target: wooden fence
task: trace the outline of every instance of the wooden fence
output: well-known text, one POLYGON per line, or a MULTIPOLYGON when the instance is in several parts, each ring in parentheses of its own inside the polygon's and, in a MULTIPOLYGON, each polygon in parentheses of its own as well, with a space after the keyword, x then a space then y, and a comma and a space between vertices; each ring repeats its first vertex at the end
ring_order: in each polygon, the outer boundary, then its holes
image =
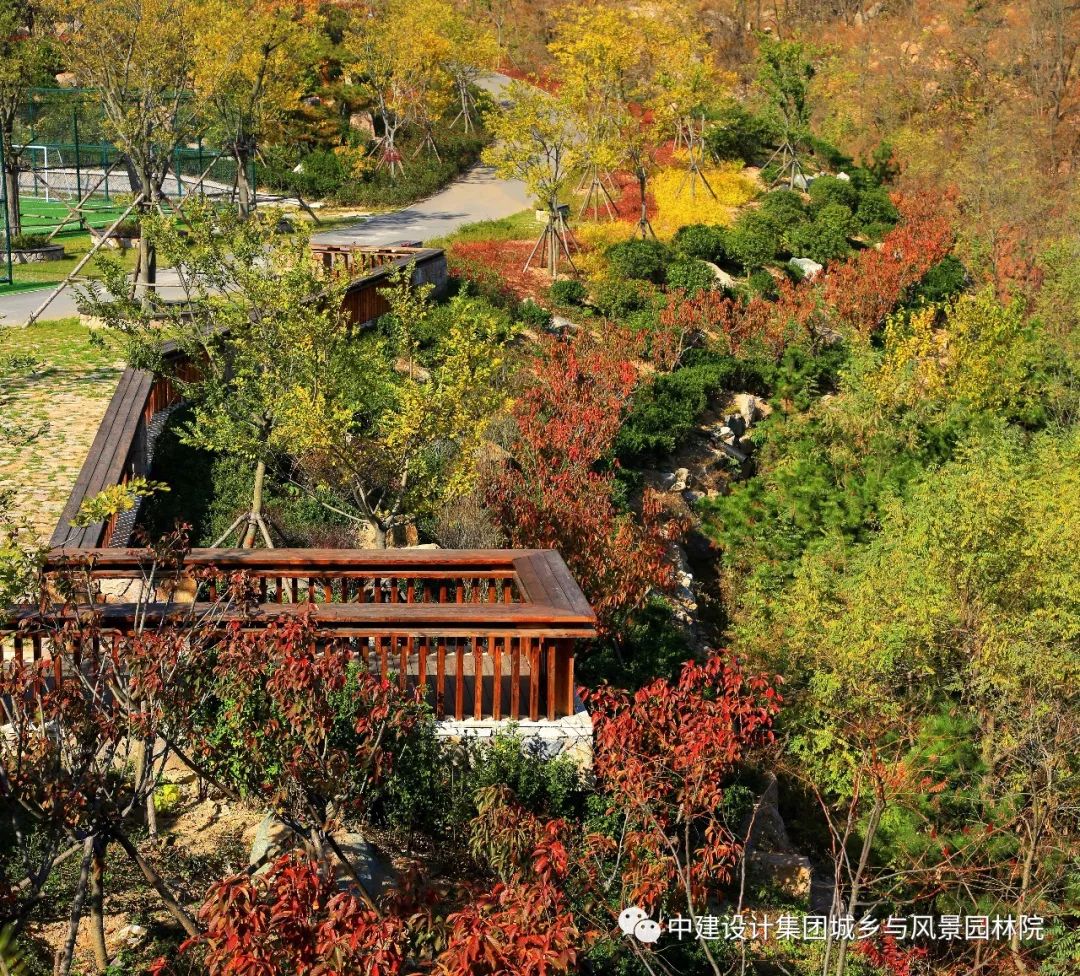
MULTIPOLYGON (((420 688, 440 718, 553 720, 575 713, 575 644, 596 634, 596 617, 558 552, 538 550, 328 550, 306 549, 254 550, 192 550, 185 558, 178 578, 189 583, 182 601, 174 588, 136 596, 121 591, 146 589, 153 562, 147 550, 65 549, 51 553, 45 576, 93 581, 81 598, 61 606, 22 608, 0 635, 0 660, 49 660, 52 634, 73 617, 93 612, 100 635, 90 653, 100 653, 99 640, 121 640, 137 626, 153 628, 195 619, 215 630, 236 622, 253 629, 302 613, 311 613, 319 638, 346 640, 372 671, 391 677, 403 689, 420 688), (237 576, 255 586, 256 605, 239 607, 230 599, 237 576), (101 593, 111 589, 122 602, 104 602, 101 593)), ((53 658, 57 679, 62 679, 64 666, 81 666, 80 660, 66 661, 53 658)))

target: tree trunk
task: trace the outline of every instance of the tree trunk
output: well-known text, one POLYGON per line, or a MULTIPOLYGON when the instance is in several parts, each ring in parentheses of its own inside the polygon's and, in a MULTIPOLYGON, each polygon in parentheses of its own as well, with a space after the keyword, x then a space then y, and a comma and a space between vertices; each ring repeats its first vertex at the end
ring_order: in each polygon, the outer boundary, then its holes
POLYGON ((92 861, 90 875, 90 897, 89 906, 91 925, 91 933, 95 957, 95 964, 99 973, 104 973, 108 967, 108 955, 105 942, 103 909, 105 857, 107 842, 96 835, 92 841, 92 861))
POLYGON ((7 213, 7 223, 9 232, 12 238, 21 233, 21 218, 19 202, 19 169, 18 162, 10 159, 5 153, 4 180, 5 194, 7 213))
POLYGON ((237 170, 236 178, 238 199, 238 213, 241 218, 247 218, 255 208, 256 203, 248 177, 248 166, 250 162, 250 157, 246 147, 237 145, 235 155, 237 170))
POLYGON ((262 513, 265 476, 265 461, 261 460, 257 464, 255 474, 251 509, 247 526, 241 544, 242 548, 253 548, 255 544, 258 530, 258 521, 262 513))
POLYGON ((86 838, 80 875, 70 910, 68 935, 63 948, 57 958, 55 969, 56 976, 68 976, 71 968, 86 893, 89 882, 90 872, 94 854, 93 838, 86 838))
POLYGON ((146 881, 153 886, 161 898, 164 906, 190 937, 195 938, 200 935, 197 925, 172 894, 152 865, 143 858, 133 842, 121 831, 114 828, 112 834, 128 856, 139 868, 146 881))
POLYGON ((147 235, 140 232, 139 240, 138 269, 137 293, 146 296, 155 289, 156 281, 156 249, 151 243, 147 235))
MULTIPOLYGON (((855 917, 864 874, 869 862, 872 846, 885 804, 880 795, 876 800, 869 816, 858 865, 853 879, 847 907, 847 915, 855 917)), ((846 971, 848 940, 841 939, 838 951, 837 964, 837 976, 844 976, 846 971)))

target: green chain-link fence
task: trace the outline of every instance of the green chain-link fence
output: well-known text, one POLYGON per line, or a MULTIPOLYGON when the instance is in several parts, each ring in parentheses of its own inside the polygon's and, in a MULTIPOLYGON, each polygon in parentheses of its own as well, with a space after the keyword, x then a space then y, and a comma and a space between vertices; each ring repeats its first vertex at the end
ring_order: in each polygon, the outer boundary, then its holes
MULTIPOLYGON (((18 117, 12 139, 18 171, 20 233, 47 236, 63 225, 63 232, 110 225, 125 208, 116 200, 136 192, 122 153, 108 141, 104 113, 94 90, 73 88, 31 90, 18 117)), ((170 198, 180 198, 196 193, 220 200, 232 200, 236 191, 236 160, 200 141, 175 149, 163 190, 170 198)), ((10 237, 15 229, 5 223, 5 235, 10 237)), ((254 186, 253 165, 248 180, 254 186)))

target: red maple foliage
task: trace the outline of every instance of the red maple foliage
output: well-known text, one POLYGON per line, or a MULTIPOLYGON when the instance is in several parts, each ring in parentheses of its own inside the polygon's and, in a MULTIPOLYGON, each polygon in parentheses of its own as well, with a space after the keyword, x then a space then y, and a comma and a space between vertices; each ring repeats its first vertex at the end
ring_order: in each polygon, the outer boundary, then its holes
POLYGON ((543 271, 535 266, 526 271, 524 266, 536 241, 484 241, 455 242, 448 251, 448 266, 451 274, 458 278, 472 281, 482 293, 513 300, 529 299, 538 300, 546 296, 550 280, 543 271))
POLYGON ((782 701, 776 686, 780 680, 745 672, 737 660, 713 656, 704 663, 686 662, 676 684, 660 678, 631 694, 604 686, 582 695, 593 715, 595 732, 594 769, 598 782, 627 823, 622 843, 624 903, 652 908, 675 894, 683 908, 688 899, 698 904, 727 880, 739 853, 739 842, 722 818, 724 783, 752 749, 773 741, 772 723, 782 701))
POLYGON ((562 824, 557 820, 545 825, 542 838, 531 854, 531 869, 518 872, 506 883, 500 882, 489 890, 480 891, 460 910, 449 917, 450 934, 447 947, 436 963, 436 972, 442 976, 551 976, 571 971, 576 961, 580 932, 561 888, 569 870, 569 857, 560 835, 562 824))
POLYGON ((925 961, 929 951, 923 947, 914 946, 903 949, 894 937, 886 936, 879 942, 857 941, 853 946, 853 952, 863 957, 872 965, 881 969, 890 976, 918 976, 926 971, 925 961))
POLYGON ((830 269, 824 279, 822 296, 835 321, 866 337, 879 328, 908 288, 920 281, 927 271, 949 254, 954 241, 948 196, 922 192, 905 197, 897 196, 893 198, 902 219, 877 247, 861 251, 849 260, 830 269))
MULTIPOLYGON (((202 935, 185 943, 181 951, 199 950, 208 976, 333 976, 346 973, 350 976, 394 976, 404 970, 407 931, 402 920, 391 915, 380 916, 347 891, 339 891, 331 871, 300 855, 284 855, 272 864, 263 876, 237 874, 219 881, 209 889, 198 916, 205 930, 202 935)), ((155 973, 167 972, 167 960, 159 959, 151 970, 155 973)))
POLYGON ((637 381, 637 370, 618 341, 599 340, 584 332, 568 342, 544 340, 524 390, 513 411, 517 432, 512 464, 503 467, 489 490, 487 499, 499 523, 515 546, 558 549, 583 585, 603 628, 609 628, 624 614, 642 605, 650 590, 670 588, 674 576, 666 555, 669 541, 682 525, 662 523, 661 507, 655 495, 645 495, 640 518, 618 511, 614 503, 615 473, 599 468, 609 453, 637 381))

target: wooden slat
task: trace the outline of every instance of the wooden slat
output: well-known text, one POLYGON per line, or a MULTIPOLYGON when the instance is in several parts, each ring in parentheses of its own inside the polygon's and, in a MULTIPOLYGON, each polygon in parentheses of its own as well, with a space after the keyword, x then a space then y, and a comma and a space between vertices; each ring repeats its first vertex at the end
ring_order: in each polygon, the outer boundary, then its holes
POLYGON ((557 677, 556 643, 547 639, 544 643, 543 654, 543 661, 546 673, 546 696, 547 718, 552 721, 556 718, 557 677))
POLYGON ((429 641, 429 637, 423 637, 420 641, 418 649, 418 679, 421 692, 426 698, 428 693, 427 666, 427 660, 429 641))
POLYGON ((446 671, 445 667, 446 649, 446 638, 436 638, 437 667, 436 678, 436 716, 441 720, 445 715, 445 683, 446 671))
POLYGON ((540 668, 539 667, 539 642, 529 637, 525 642, 530 667, 529 684, 529 718, 533 721, 539 721, 540 668))
POLYGON ((501 689, 503 651, 507 637, 493 638, 489 642, 492 649, 493 681, 492 708, 492 718, 497 721, 501 719, 502 703, 502 687, 501 689))
POLYGON ((517 719, 521 717, 520 699, 521 651, 523 639, 510 636, 511 648, 511 686, 510 719, 517 719))
POLYGON ((479 638, 473 638, 473 645, 474 671, 473 677, 474 681, 474 717, 477 721, 483 718, 483 653, 479 638))
POLYGON ((464 648, 462 638, 455 639, 456 660, 455 683, 455 718, 460 721, 464 716, 464 648))

